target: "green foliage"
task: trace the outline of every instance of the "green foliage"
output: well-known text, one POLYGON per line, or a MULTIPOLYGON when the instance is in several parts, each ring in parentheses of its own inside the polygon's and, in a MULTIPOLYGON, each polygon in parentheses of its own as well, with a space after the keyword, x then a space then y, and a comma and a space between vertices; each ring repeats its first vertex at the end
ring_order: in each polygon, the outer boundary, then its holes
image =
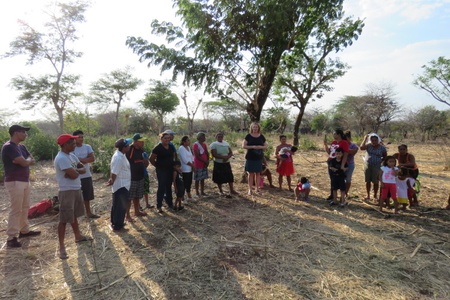
POLYGON ((96 160, 92 164, 92 171, 97 173, 101 173, 106 179, 110 174, 110 164, 112 156, 116 149, 114 146, 116 139, 114 135, 104 136, 106 135, 94 138, 88 137, 85 138, 85 143, 91 145, 94 151, 96 160))
POLYGON ((289 1, 267 0, 243 1, 238 0, 222 1, 209 1, 197 0, 193 1, 175 0, 175 7, 184 27, 179 27, 169 22, 161 22, 155 19, 151 24, 154 34, 165 36, 167 43, 157 45, 138 37, 128 37, 126 44, 139 56, 141 61, 148 61, 150 65, 161 65, 161 71, 172 71, 174 81, 180 74, 184 75, 183 84, 197 87, 204 86, 207 93, 216 93, 223 99, 239 102, 245 102, 247 112, 251 120, 258 121, 269 94, 282 59, 283 53, 296 50, 297 55, 325 39, 329 41, 328 48, 335 52, 351 43, 350 35, 354 37, 358 34, 349 29, 353 24, 350 19, 341 20, 342 6, 343 0, 315 0, 311 1, 293 0, 289 1), (317 33, 327 31, 339 34, 322 37, 317 33), (331 22, 339 19, 343 25, 331 22))
POLYGON ((33 132, 32 134, 30 129, 30 134, 26 140, 23 143, 36 160, 53 160, 56 155, 60 149, 60 148, 56 142, 56 137, 50 136, 45 133, 41 132, 33 132))
POLYGON ((267 160, 271 160, 273 158, 274 152, 274 146, 270 143, 268 143, 268 145, 266 149, 264 151, 264 156, 266 159, 267 160))
POLYGON ((158 115, 160 121, 160 125, 161 131, 164 124, 164 116, 169 113, 174 111, 179 104, 179 99, 177 95, 171 91, 172 82, 167 81, 165 82, 157 80, 153 82, 154 86, 150 88, 144 99, 140 101, 140 102, 145 109, 148 109, 154 112, 158 115))
POLYGON ((5 55, 8 57, 24 54, 28 56, 28 64, 33 64, 43 60, 47 61, 54 71, 52 75, 41 75, 37 77, 27 76, 18 76, 12 80, 12 86, 21 93, 18 99, 23 101, 27 105, 26 109, 34 108, 38 104, 44 106, 52 104, 58 114, 60 129, 62 133, 64 129, 63 113, 66 106, 72 99, 81 94, 75 89, 79 76, 67 74, 65 68, 77 58, 81 56, 82 53, 74 51, 72 43, 78 39, 76 32, 76 24, 84 22, 84 14, 88 5, 81 1, 77 1, 66 4, 62 3, 55 3, 53 9, 49 9, 45 14, 49 19, 44 25, 45 30, 41 31, 34 28, 24 21, 18 21, 21 25, 21 34, 10 43, 10 51, 5 55))
POLYGON ((90 103, 107 104, 112 104, 116 105, 115 122, 115 135, 117 139, 119 136, 119 115, 121 106, 127 94, 128 93, 137 89, 142 82, 142 81, 132 75, 132 69, 128 66, 123 69, 114 70, 107 74, 104 74, 102 78, 92 83, 90 87, 91 98, 90 103))
POLYGON ((450 106, 450 59, 446 59, 446 58, 442 56, 435 60, 430 61, 428 65, 422 66, 423 74, 419 76, 414 80, 413 84, 429 93, 434 99, 438 101, 446 104, 450 106))
POLYGON ((320 149, 319 148, 314 140, 309 137, 309 136, 304 135, 300 138, 299 143, 299 149, 303 151, 316 150, 320 149))

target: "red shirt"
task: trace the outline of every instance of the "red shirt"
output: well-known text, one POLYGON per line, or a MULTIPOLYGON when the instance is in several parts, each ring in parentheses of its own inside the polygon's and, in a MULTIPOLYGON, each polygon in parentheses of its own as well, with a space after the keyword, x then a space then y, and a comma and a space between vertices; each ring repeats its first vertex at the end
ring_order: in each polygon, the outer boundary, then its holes
POLYGON ((339 141, 341 142, 334 141, 331 143, 330 148, 330 152, 328 160, 330 160, 336 157, 335 153, 336 149, 341 148, 343 149, 344 153, 348 153, 349 149, 349 145, 348 141, 344 140, 339 141))

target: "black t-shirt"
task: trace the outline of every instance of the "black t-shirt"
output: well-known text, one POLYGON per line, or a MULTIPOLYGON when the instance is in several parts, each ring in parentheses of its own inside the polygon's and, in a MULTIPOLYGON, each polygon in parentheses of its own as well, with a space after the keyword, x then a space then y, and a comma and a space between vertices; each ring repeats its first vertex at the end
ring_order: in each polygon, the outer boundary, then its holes
POLYGON ((144 177, 144 172, 146 167, 144 163, 143 153, 143 149, 137 149, 132 145, 129 150, 126 154, 126 156, 130 164, 131 178, 132 181, 138 181, 143 179, 144 177))
MULTIPOLYGON (((342 161, 337 161, 336 158, 334 158, 329 161, 329 165, 330 169, 332 167, 339 170, 335 171, 331 171, 334 177, 335 176, 344 177, 345 179, 346 175, 345 173, 341 168, 342 161)), ((347 163, 346 162, 345 167, 348 167, 347 163)))
MULTIPOLYGON (((263 146, 266 141, 265 137, 262 134, 255 138, 251 134, 247 134, 245 138, 246 141, 248 146, 263 146)), ((259 160, 263 159, 263 150, 261 149, 247 149, 247 153, 245 157, 248 160, 259 160)))
POLYGON ((174 151, 172 147, 170 145, 167 150, 162 144, 157 144, 152 151, 152 155, 153 154, 157 155, 155 164, 157 169, 166 169, 171 170, 173 169, 174 151))

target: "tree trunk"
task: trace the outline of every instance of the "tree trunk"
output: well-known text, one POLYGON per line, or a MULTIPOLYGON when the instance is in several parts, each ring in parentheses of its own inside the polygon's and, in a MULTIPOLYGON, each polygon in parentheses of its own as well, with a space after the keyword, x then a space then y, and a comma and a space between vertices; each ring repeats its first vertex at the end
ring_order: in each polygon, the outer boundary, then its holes
POLYGON ((300 108, 299 113, 298 113, 294 127, 294 141, 292 142, 295 144, 293 145, 298 147, 299 143, 299 129, 304 113, 306 105, 302 105, 301 103, 300 108))
POLYGON ((64 121, 63 110, 61 109, 57 109, 57 112, 59 121, 59 125, 61 134, 65 133, 64 132, 64 121))
POLYGON ((272 69, 268 70, 268 74, 262 76, 261 81, 258 86, 258 89, 254 96, 252 101, 248 103, 246 109, 249 116, 252 122, 259 122, 261 117, 262 110, 269 95, 276 73, 277 68, 273 67, 272 69))

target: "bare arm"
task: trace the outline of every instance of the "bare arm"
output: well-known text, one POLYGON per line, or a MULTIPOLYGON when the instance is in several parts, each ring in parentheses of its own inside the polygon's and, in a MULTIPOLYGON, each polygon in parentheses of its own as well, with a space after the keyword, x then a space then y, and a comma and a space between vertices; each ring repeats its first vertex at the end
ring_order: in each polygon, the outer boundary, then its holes
POLYGON ((157 155, 153 153, 152 153, 150 157, 150 163, 152 166, 156 166, 156 161, 157 155))
POLYGON ((106 184, 108 186, 113 185, 117 177, 117 175, 112 173, 111 173, 110 177, 106 184))
POLYGON ((87 163, 91 163, 95 161, 95 156, 93 152, 91 152, 91 154, 90 152, 86 158, 79 158, 80 162, 84 164, 87 163))
POLYGON ((367 141, 369 137, 369 135, 366 135, 363 141, 360 146, 360 150, 366 150, 367 148, 367 141))
POLYGON ((34 158, 30 155, 26 160, 23 156, 19 156, 12 160, 14 161, 11 161, 15 164, 17 164, 23 167, 27 167, 35 164, 35 162, 34 158))

